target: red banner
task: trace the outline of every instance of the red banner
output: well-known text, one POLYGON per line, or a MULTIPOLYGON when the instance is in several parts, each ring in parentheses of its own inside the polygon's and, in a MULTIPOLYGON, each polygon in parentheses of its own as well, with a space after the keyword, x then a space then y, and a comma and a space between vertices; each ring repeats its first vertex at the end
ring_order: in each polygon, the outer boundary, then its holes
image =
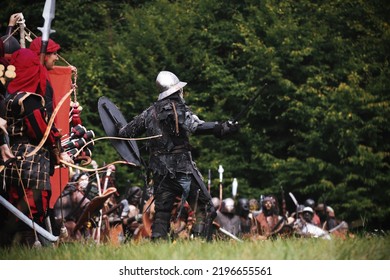
MULTIPOLYGON (((72 80, 72 72, 71 67, 57 66, 52 70, 48 72, 49 74, 54 92, 54 108, 57 104, 66 93, 68 93, 71 88, 72 80)), ((52 194, 50 202, 50 208, 54 208, 53 207, 61 192, 69 181, 69 168, 56 168, 54 175, 51 178, 51 182, 52 194)), ((62 135, 69 135, 70 129, 69 124, 70 96, 64 103, 61 107, 56 117, 55 121, 55 125, 60 131, 62 135)))

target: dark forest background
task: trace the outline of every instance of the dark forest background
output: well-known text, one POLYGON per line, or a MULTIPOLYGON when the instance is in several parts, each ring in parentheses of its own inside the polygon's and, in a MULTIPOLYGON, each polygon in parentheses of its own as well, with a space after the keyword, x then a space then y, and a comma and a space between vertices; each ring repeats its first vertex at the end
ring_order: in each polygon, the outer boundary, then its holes
MULTIPOLYGON (((185 88, 187 102, 198 116, 205 120, 227 120, 237 115, 260 87, 267 83, 267 87, 247 114, 240 121, 241 133, 220 141, 212 136, 192 137, 195 160, 207 183, 208 170, 212 170, 212 195, 218 194, 218 165, 224 168, 224 197, 231 197, 231 183, 235 177, 239 182, 237 198, 258 198, 262 195, 275 194, 281 201, 281 187, 285 191, 288 210, 293 213, 294 206, 287 192, 292 192, 301 204, 307 197, 332 206, 338 218, 367 229, 390 229, 390 176, 389 167, 390 145, 390 71, 389 67, 390 41, 390 2, 382 0, 361 1, 355 0, 243 0, 221 1, 214 0, 98 1, 67 0, 57 1, 52 38, 61 45, 61 56, 78 69, 78 83, 77 99, 84 109, 82 115, 83 125, 95 131, 97 137, 105 135, 97 111, 97 100, 102 96, 106 96, 116 103, 128 121, 157 99, 155 79, 159 71, 168 70, 176 73, 181 80, 189 83, 185 88)), ((8 0, 1 3, 0 16, 2 33, 4 33, 10 14, 23 12, 28 29, 41 36, 36 27, 43 26, 42 12, 45 1, 8 0)), ((117 177, 119 188, 143 184, 143 170, 117 165, 117 177)), ((93 157, 100 164, 120 159, 108 141, 96 142, 93 157)), ((148 160, 141 141, 138 148, 148 160)))

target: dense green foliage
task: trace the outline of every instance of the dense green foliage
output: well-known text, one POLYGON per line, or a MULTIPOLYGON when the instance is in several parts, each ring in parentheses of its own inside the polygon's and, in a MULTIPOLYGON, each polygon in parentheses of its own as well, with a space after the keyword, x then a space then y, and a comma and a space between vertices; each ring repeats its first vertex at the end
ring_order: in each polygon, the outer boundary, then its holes
MULTIPOLYGON (((280 188, 293 193, 301 201, 308 197, 331 205, 339 218, 349 221, 360 220, 368 227, 390 228, 390 200, 389 143, 390 115, 389 99, 390 81, 389 57, 390 49, 389 3, 385 1, 339 0, 316 1, 304 0, 256 0, 219 1, 215 0, 97 1, 70 0, 58 2, 53 28, 57 31, 52 37, 63 46, 61 55, 78 68, 78 100, 83 106, 83 124, 100 136, 104 135, 96 109, 98 97, 106 96, 113 100, 129 120, 157 98, 154 81, 158 72, 165 69, 175 72, 181 80, 186 81, 187 102, 203 120, 226 120, 235 116, 251 98, 258 88, 267 83, 267 87, 249 112, 241 121, 241 133, 217 142, 213 136, 193 137, 194 155, 200 170, 205 176, 210 168, 213 179, 213 192, 217 192, 219 163, 224 167, 225 197, 230 196, 232 178, 237 176, 239 184, 238 197, 258 198, 262 194, 277 194, 280 198, 280 188)), ((31 31, 44 24, 41 17, 44 1, 19 1, 2 4, 1 21, 6 25, 9 15, 21 10, 31 31)), ((109 142, 96 142, 94 157, 100 163, 118 159, 109 142)), ((119 167, 118 178, 124 186, 127 179, 139 183, 142 171, 119 167)), ((293 207, 292 201, 286 198, 291 212, 293 207)), ((142 153, 147 156, 139 142, 142 153)))

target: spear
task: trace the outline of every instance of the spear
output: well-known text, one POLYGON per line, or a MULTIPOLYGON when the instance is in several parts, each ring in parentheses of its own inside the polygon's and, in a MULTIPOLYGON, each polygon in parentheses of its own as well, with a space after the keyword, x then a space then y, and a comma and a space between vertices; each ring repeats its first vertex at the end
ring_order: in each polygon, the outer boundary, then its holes
POLYGON ((233 198, 235 198, 237 194, 238 183, 237 178, 234 178, 232 184, 232 194, 233 198))
POLYGON ((211 171, 209 168, 208 173, 208 192, 211 193, 211 171))
MULTIPOLYGON (((222 203, 223 195, 222 196, 223 189, 223 183, 222 185, 223 179, 223 174, 224 170, 222 166, 223 165, 219 165, 218 171, 219 173, 219 178, 220 182, 219 187, 219 198, 222 203)), ((220 206, 222 204, 221 202, 220 206)))
POLYGON ((286 217, 287 216, 286 203, 284 190, 282 185, 280 188, 281 188, 282 204, 282 213, 283 217, 286 217))
POLYGON ((49 38, 50 34, 55 32, 56 31, 51 29, 51 23, 55 16, 55 0, 46 0, 42 16, 44 19, 44 23, 43 27, 38 27, 38 28, 42 33, 42 41, 40 53, 40 60, 41 64, 44 64, 45 55, 46 55, 49 38))
MULTIPOLYGON (((96 178, 98 191, 98 195, 100 196, 102 195, 100 179, 99 174, 97 170, 98 169, 98 165, 96 161, 94 159, 91 163, 92 166, 95 171, 96 178)), ((96 232, 95 239, 98 245, 100 242, 100 236, 102 221, 103 213, 101 208, 99 211, 100 213, 97 230, 96 232)))

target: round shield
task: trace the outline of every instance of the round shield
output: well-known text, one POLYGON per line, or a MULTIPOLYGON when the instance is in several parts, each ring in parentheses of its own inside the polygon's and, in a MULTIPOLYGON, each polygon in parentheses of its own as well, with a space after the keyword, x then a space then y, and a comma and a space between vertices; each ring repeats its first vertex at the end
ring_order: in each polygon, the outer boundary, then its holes
MULTIPOLYGON (((98 101, 98 109, 100 118, 104 129, 107 136, 118 136, 118 130, 116 124, 118 123, 127 124, 127 122, 120 111, 117 106, 106 97, 101 97, 98 101)), ((136 166, 140 166, 141 162, 139 150, 136 141, 132 140, 121 140, 111 139, 110 141, 116 150, 125 161, 135 164, 136 166)))

